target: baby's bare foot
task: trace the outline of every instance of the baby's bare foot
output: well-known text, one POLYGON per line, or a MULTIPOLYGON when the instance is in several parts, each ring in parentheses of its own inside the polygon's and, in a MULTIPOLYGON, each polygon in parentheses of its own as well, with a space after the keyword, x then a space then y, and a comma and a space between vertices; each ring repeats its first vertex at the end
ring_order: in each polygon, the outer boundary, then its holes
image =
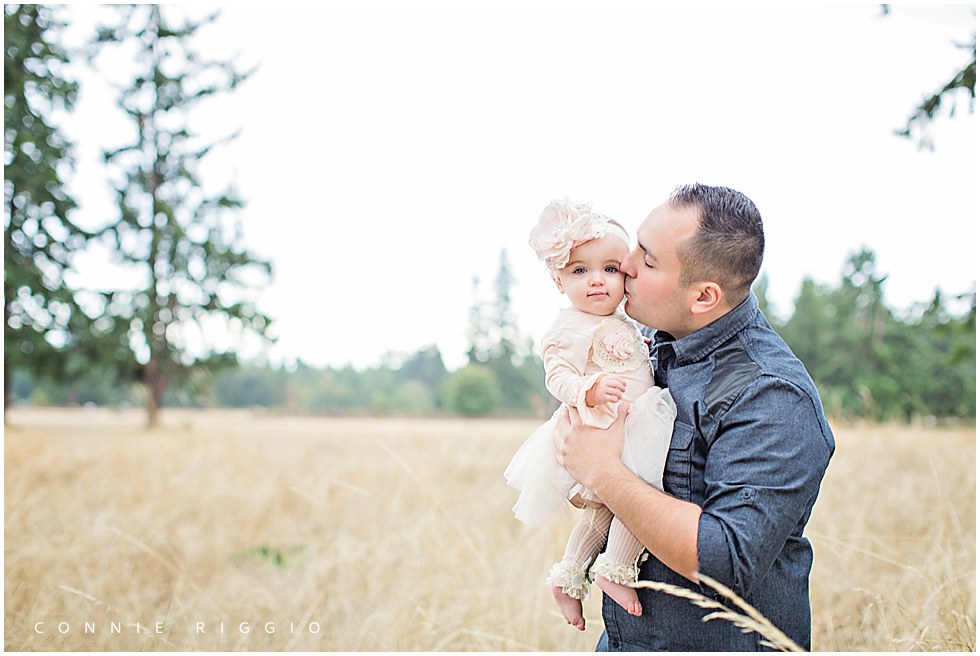
POLYGON ((616 583, 600 575, 596 575, 595 580, 598 586, 619 605, 631 615, 638 616, 642 614, 642 607, 639 601, 637 593, 635 589, 626 585, 616 583))
POLYGON ((560 586, 551 586, 553 595, 567 623, 581 631, 585 631, 585 621, 583 613, 581 601, 570 596, 563 592, 560 586))

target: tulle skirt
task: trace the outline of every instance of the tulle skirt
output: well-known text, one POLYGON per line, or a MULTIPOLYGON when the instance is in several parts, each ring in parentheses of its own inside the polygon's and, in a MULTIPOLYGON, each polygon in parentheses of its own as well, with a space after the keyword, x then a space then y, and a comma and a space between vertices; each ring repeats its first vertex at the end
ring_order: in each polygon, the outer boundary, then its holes
MULTIPOLYGON (((514 515, 524 523, 533 526, 542 525, 555 516, 557 510, 576 494, 588 499, 595 498, 593 493, 576 482, 565 469, 558 465, 555 431, 559 418, 564 411, 564 406, 558 408, 551 418, 532 433, 515 454, 504 473, 507 484, 521 492, 513 508, 514 515)), ((623 463, 643 480, 662 490, 662 476, 676 415, 676 407, 668 390, 652 387, 632 403, 625 424, 626 431, 623 458, 623 463)))

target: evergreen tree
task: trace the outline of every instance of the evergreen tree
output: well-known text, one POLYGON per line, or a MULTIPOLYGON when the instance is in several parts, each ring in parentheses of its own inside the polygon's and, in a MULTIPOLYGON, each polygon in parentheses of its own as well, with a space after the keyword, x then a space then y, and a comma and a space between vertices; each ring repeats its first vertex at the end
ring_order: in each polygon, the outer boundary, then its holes
POLYGON ((493 307, 492 327, 494 336, 491 351, 491 358, 512 361, 517 358, 517 346, 518 330, 511 306, 511 289, 514 284, 514 277, 510 270, 506 250, 501 250, 498 271, 494 281, 495 297, 493 307))
POLYGON ((471 283, 473 300, 468 312, 467 338, 469 343, 467 350, 467 356, 469 364, 476 364, 485 363, 489 357, 490 348, 488 322, 486 315, 485 305, 479 298, 480 279, 475 275, 471 283))
POLYGON ((930 125, 944 105, 944 99, 949 99, 947 104, 950 117, 955 115, 958 94, 968 96, 968 110, 971 114, 974 110, 976 79, 976 35, 975 30, 969 42, 958 46, 970 53, 969 58, 962 68, 953 75, 951 79, 934 92, 926 96, 908 119, 904 129, 895 130, 895 134, 902 137, 912 139, 914 134, 919 134, 918 144, 920 148, 934 149, 934 143, 929 130, 930 125))
POLYGON ((4 5, 5 228, 4 233, 4 410, 9 406, 12 371, 20 366, 37 375, 66 379, 73 377, 70 342, 72 327, 86 319, 65 279, 73 253, 84 247, 88 234, 71 218, 76 204, 66 191, 64 177, 72 168, 72 145, 52 120, 53 113, 72 109, 78 86, 64 71, 70 56, 58 41, 65 25, 58 20, 54 8, 43 5, 4 5))
POLYGON ((130 354, 120 368, 133 374, 145 387, 149 425, 156 425, 158 412, 170 383, 185 380, 194 370, 214 370, 235 361, 235 353, 217 351, 207 343, 203 323, 221 321, 230 333, 252 332, 265 336, 269 321, 250 300, 250 284, 271 276, 271 266, 244 249, 236 214, 243 204, 233 188, 211 195, 198 177, 198 164, 216 146, 236 135, 213 141, 200 138, 189 130, 189 114, 200 102, 216 94, 230 92, 248 77, 228 62, 204 60, 193 48, 193 40, 200 27, 217 20, 217 13, 197 22, 186 20, 179 24, 170 17, 176 6, 132 5, 117 7, 118 22, 99 30, 97 58, 106 56, 106 50, 133 63, 136 72, 118 96, 118 104, 133 125, 135 140, 105 154, 106 161, 123 175, 115 187, 120 215, 99 232, 116 252, 135 288, 106 291, 103 316, 122 337, 130 354))
POLYGON ((483 365, 492 372, 495 383, 499 387, 495 403, 503 411, 525 412, 532 409, 539 410, 545 405, 543 381, 539 359, 534 356, 531 342, 521 335, 513 312, 511 291, 515 281, 508 260, 506 250, 501 250, 498 269, 494 282, 494 297, 490 303, 479 300, 479 278, 473 278, 474 302, 470 309, 468 332, 469 345, 467 353, 470 365, 483 365))
POLYGON ((846 378, 847 354, 838 348, 843 325, 836 317, 837 311, 832 298, 832 290, 807 277, 803 280, 794 302, 794 311, 784 325, 779 328, 779 333, 804 365, 820 389, 824 404, 832 414, 839 414, 842 401, 837 394, 837 385, 846 378))
POLYGON ((511 292, 514 282, 505 250, 501 250, 498 270, 494 283, 495 293, 490 324, 491 344, 486 365, 493 373, 499 387, 501 409, 507 411, 527 411, 534 407, 534 391, 540 387, 543 376, 535 381, 533 377, 537 370, 521 366, 530 353, 522 339, 513 313, 511 301, 511 292))
POLYGON ((493 283, 494 296, 492 302, 480 301, 479 278, 474 276, 472 282, 474 302, 469 311, 468 339, 470 344, 467 353, 470 363, 485 363, 491 360, 500 360, 511 361, 516 365, 528 355, 527 349, 523 345, 514 315, 511 300, 511 290, 515 282, 508 260, 506 250, 501 249, 498 270, 493 283))
POLYGON ((397 371, 397 380, 401 383, 407 383, 413 381, 421 383, 432 392, 434 405, 440 395, 440 390, 448 375, 440 351, 434 343, 420 349, 406 360, 397 371))
POLYGON ((771 310, 769 306, 768 292, 769 288, 769 281, 767 273, 763 272, 752 285, 752 291, 757 298, 760 310, 774 327, 778 324, 775 319, 771 314, 771 310))
MULTIPOLYGON (((894 130, 895 134, 901 137, 911 139, 918 134, 918 144, 920 148, 934 149, 934 143, 928 129, 945 104, 950 116, 955 116, 959 97, 968 97, 967 111, 973 114, 975 102, 976 72, 976 8, 963 5, 964 11, 973 11, 973 20, 964 20, 963 26, 971 25, 975 27, 967 41, 953 44, 967 53, 962 66, 945 82, 935 91, 925 96, 907 120, 904 128, 894 130)), ((890 6, 886 4, 881 6, 883 14, 887 15, 890 11, 890 6)))
POLYGON ((906 415, 908 419, 915 415, 928 415, 944 417, 976 418, 976 295, 975 291, 950 299, 954 301, 968 301, 969 306, 965 314, 956 317, 948 308, 949 299, 937 289, 931 301, 911 327, 910 332, 915 338, 916 348, 902 361, 915 382, 915 395, 906 415))

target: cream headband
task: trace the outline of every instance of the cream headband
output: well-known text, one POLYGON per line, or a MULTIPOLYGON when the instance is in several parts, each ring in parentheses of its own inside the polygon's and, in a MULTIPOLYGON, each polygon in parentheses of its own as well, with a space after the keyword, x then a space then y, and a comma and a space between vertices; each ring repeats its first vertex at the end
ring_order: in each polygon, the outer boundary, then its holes
POLYGON ((620 238, 629 246, 629 238, 624 228, 604 215, 592 212, 590 203, 574 205, 567 197, 561 200, 554 200, 546 207, 540 216, 537 224, 530 233, 529 243, 539 257, 553 274, 566 266, 572 249, 588 241, 610 234, 620 238))

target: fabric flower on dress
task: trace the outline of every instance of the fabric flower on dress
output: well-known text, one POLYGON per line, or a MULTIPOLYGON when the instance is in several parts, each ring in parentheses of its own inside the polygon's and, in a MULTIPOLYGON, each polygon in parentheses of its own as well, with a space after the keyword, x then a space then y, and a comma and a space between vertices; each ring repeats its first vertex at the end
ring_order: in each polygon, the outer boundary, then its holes
MULTIPOLYGON (((549 270, 554 273, 563 268, 568 262, 571 250, 575 247, 592 239, 603 236, 611 225, 609 217, 592 212, 592 203, 574 204, 567 197, 560 200, 554 200, 546 207, 540 216, 537 224, 530 233, 529 244, 541 260, 545 262, 549 270)), ((628 241, 624 231, 617 228, 617 232, 624 232, 621 237, 628 241)))
POLYGON ((620 373, 636 369, 649 360, 649 354, 641 335, 636 328, 620 318, 609 317, 603 320, 596 329, 593 338, 593 359, 603 370, 612 373, 620 373))

